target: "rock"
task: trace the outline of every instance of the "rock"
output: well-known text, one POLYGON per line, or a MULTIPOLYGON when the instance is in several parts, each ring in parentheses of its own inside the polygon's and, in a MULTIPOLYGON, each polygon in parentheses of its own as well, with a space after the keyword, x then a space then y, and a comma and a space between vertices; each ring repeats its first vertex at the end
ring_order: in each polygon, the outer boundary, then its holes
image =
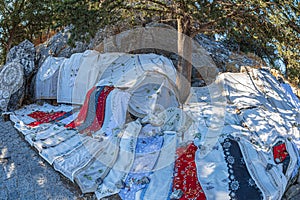
POLYGON ((64 30, 56 34, 47 41, 45 43, 41 44, 36 47, 36 59, 38 66, 42 66, 41 65, 45 60, 48 56, 63 57, 69 57, 73 54, 75 53, 79 53, 83 52, 88 49, 88 45, 87 43, 79 42, 75 42, 75 43, 74 47, 70 46, 68 42, 71 36, 71 28, 69 27, 64 30))
POLYGON ((24 77, 24 67, 18 61, 14 61, 10 62, 2 67, 0 73, 0 110, 5 111, 10 110, 10 108, 14 108, 18 105, 20 100, 24 94, 24 82, 25 82, 24 77), (10 101, 12 96, 14 96, 13 101, 10 101))
MULTIPOLYGON (((260 62, 258 58, 250 58, 249 56, 238 53, 233 52, 226 46, 220 42, 214 40, 202 34, 198 34, 195 38, 195 39, 205 50, 209 52, 210 55, 214 61, 221 72, 226 72, 228 71, 233 72, 237 72, 239 71, 241 66, 259 66, 263 63, 260 62)), ((254 57, 256 56, 252 56, 250 57, 254 57)))
POLYGON ((6 63, 9 63, 13 61, 16 62, 20 63, 23 67, 24 71, 24 74, 27 78, 32 73, 35 67, 34 63, 35 55, 35 50, 34 46, 30 41, 26 40, 24 41, 18 45, 12 48, 9 52, 6 59, 6 63))

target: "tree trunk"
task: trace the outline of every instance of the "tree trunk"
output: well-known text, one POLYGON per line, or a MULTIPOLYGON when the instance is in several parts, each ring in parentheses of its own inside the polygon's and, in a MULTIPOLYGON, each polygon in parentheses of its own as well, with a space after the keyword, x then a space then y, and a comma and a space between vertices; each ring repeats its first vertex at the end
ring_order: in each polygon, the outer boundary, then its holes
POLYGON ((178 33, 178 39, 177 43, 178 53, 178 64, 177 66, 178 74, 176 82, 179 92, 179 100, 183 105, 189 96, 191 84, 192 66, 192 39, 189 37, 190 33, 190 21, 188 18, 180 17, 177 19, 178 33))

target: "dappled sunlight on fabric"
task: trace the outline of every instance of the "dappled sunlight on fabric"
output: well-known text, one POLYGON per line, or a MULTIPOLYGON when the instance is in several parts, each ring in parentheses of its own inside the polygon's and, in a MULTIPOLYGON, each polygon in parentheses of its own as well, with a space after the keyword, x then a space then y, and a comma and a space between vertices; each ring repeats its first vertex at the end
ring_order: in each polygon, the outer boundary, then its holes
POLYGON ((216 163, 210 162, 212 163, 207 163, 207 165, 203 166, 203 170, 202 172, 203 178, 208 177, 213 173, 214 173, 216 167, 216 163))
POLYGON ((13 177, 11 176, 15 173, 14 172, 16 169, 15 163, 12 163, 6 166, 4 166, 4 170, 6 171, 6 178, 9 179, 13 177))

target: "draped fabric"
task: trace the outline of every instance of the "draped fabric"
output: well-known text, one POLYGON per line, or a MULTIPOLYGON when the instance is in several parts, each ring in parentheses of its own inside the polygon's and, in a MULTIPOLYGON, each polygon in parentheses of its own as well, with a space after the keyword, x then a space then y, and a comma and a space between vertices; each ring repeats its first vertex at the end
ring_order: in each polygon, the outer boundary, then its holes
POLYGON ((112 85, 116 87, 123 88, 129 88, 133 86, 140 78, 142 76, 147 72, 158 73, 162 74, 166 76, 174 83, 176 83, 176 71, 171 61, 164 57, 165 56, 161 56, 154 54, 135 54, 137 55, 124 54, 117 59, 110 65, 104 71, 101 77, 99 82, 96 84, 99 86, 108 85, 112 85))
POLYGON ((142 128, 137 140, 136 150, 134 161, 132 168, 125 181, 125 187, 119 192, 120 198, 128 200, 135 200, 137 192, 145 188, 150 181, 149 177, 158 159, 163 142, 163 137, 161 136, 155 135, 155 133, 158 134, 160 130, 159 127, 154 127, 148 124, 142 128), (155 136, 150 136, 154 133, 155 136), (148 133, 151 132, 151 135, 148 133))
POLYGON ((28 125, 28 126, 33 127, 37 126, 43 123, 48 123, 53 121, 65 115, 67 113, 65 112, 52 112, 48 113, 40 111, 36 111, 28 115, 29 116, 35 119, 36 119, 36 121, 29 124, 28 125))
POLYGON ((60 57, 55 57, 49 56, 43 63, 41 67, 39 69, 36 76, 35 91, 35 95, 36 99, 56 99, 57 97, 58 83, 58 77, 60 68, 63 64, 65 62, 66 58, 60 57))
POLYGON ((79 68, 81 64, 82 60, 82 53, 74 53, 70 58, 65 60, 59 70, 58 80, 57 97, 57 102, 60 103, 72 103, 72 94, 74 87, 75 81, 78 74, 79 68))
POLYGON ((175 163, 175 168, 174 173, 175 171, 172 190, 173 188, 173 193, 174 195, 174 191, 178 190, 182 191, 182 196, 178 196, 180 200, 190 200, 188 199, 202 200, 206 199, 204 192, 198 180, 197 175, 195 160, 195 153, 197 149, 197 148, 194 144, 190 144, 186 147, 182 147, 177 149, 176 153, 178 157, 178 158, 175 163))
POLYGON ((99 52, 95 51, 88 50, 83 53, 83 60, 79 68, 79 69, 75 82, 72 95, 73 96, 72 101, 75 104, 83 104, 87 93, 91 87, 92 88, 99 80, 100 82, 100 78, 105 70, 117 59, 124 54, 120 53, 106 53, 100 54, 99 52))
MULTIPOLYGON (((76 96, 79 104, 85 94, 85 99, 80 110, 76 110, 74 105, 44 106, 30 105, 11 113, 10 117, 16 127, 47 162, 69 179, 77 183, 83 193, 94 192, 99 199, 118 193, 122 199, 215 199, 219 200, 240 199, 281 199, 289 183, 296 178, 300 164, 299 148, 300 150, 298 109, 289 97, 288 89, 283 86, 265 70, 255 69, 248 73, 224 73, 217 78, 216 83, 200 89, 194 88, 188 103, 184 105, 178 104, 178 92, 175 85, 176 72, 169 60, 161 56, 150 54, 145 55, 113 54, 99 54, 93 51, 88 51, 83 54, 75 55, 64 61, 59 70, 58 83, 58 93, 59 101, 72 102, 72 96, 76 96), (78 78, 77 68, 82 71, 85 65, 90 65, 87 72, 81 71, 85 76, 78 78), (91 79, 91 85, 84 87, 84 79, 91 79)), ((49 73, 43 72, 49 80, 57 71, 50 69, 49 73)))
POLYGON ((112 87, 104 87, 100 94, 96 104, 97 105, 96 110, 96 115, 92 123, 87 129, 83 130, 84 132, 91 135, 93 133, 97 131, 101 128, 104 121, 105 113, 105 111, 106 99, 109 94, 114 88, 112 87))
POLYGON ((66 126, 66 127, 75 128, 77 126, 78 126, 85 121, 88 109, 89 102, 91 95, 94 91, 97 88, 95 87, 94 87, 90 89, 87 94, 86 97, 85 101, 82 107, 81 108, 79 113, 76 119, 72 122, 67 125, 66 126))

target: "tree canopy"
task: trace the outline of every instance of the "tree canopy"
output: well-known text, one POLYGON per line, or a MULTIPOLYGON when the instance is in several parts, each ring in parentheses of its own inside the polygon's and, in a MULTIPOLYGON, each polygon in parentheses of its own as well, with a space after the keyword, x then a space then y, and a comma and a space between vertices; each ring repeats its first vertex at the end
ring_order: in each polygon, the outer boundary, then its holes
POLYGON ((266 1, 258 0, 160 0, 63 0, 56 1, 50 0, 43 0, 39 1, 31 0, 4 0, 0 2, 0 30, 1 47, 6 51, 13 45, 18 43, 25 38, 37 37, 40 32, 48 27, 61 27, 73 24, 73 38, 83 40, 92 38, 98 30, 106 25, 117 24, 127 24, 129 29, 131 25, 141 25, 152 21, 156 21, 173 25, 180 32, 188 36, 193 37, 199 33, 207 34, 212 36, 216 34, 221 35, 224 41, 236 43, 241 51, 254 53, 275 67, 280 67, 279 61, 284 64, 286 68, 285 73, 289 78, 299 85, 300 59, 300 19, 299 14, 300 0, 270 0, 266 1))
POLYGON ((40 1, 32 0, 2 0, 0 3, 0 50, 1 54, 0 59, 0 64, 4 62, 6 54, 10 48, 26 39, 28 39, 32 41, 42 36, 42 33, 51 28, 53 21, 52 22, 53 11, 52 0, 38 0, 40 1))
MULTIPOLYGON (((189 36, 193 37, 199 33, 203 33, 209 35, 213 35, 217 33, 223 36, 223 40, 233 42, 239 45, 239 49, 246 52, 252 52, 264 59, 274 67, 280 67, 279 60, 286 66, 286 75, 296 83, 299 83, 300 61, 300 54, 299 50, 300 38, 300 18, 299 12, 300 0, 271 0, 267 1, 257 0, 251 0, 247 1, 239 0, 138 0, 103 0, 99 1, 85 0, 78 1, 70 0, 63 3, 71 5, 71 9, 80 9, 80 12, 74 11, 74 15, 79 14, 81 16, 67 18, 67 23, 72 23, 75 27, 74 31, 77 36, 85 35, 88 33, 94 34, 96 30, 102 26, 122 21, 130 25, 141 24, 149 22, 153 20, 173 25, 181 32, 189 36)), ((71 10, 65 9, 65 12, 71 14, 71 10)))

